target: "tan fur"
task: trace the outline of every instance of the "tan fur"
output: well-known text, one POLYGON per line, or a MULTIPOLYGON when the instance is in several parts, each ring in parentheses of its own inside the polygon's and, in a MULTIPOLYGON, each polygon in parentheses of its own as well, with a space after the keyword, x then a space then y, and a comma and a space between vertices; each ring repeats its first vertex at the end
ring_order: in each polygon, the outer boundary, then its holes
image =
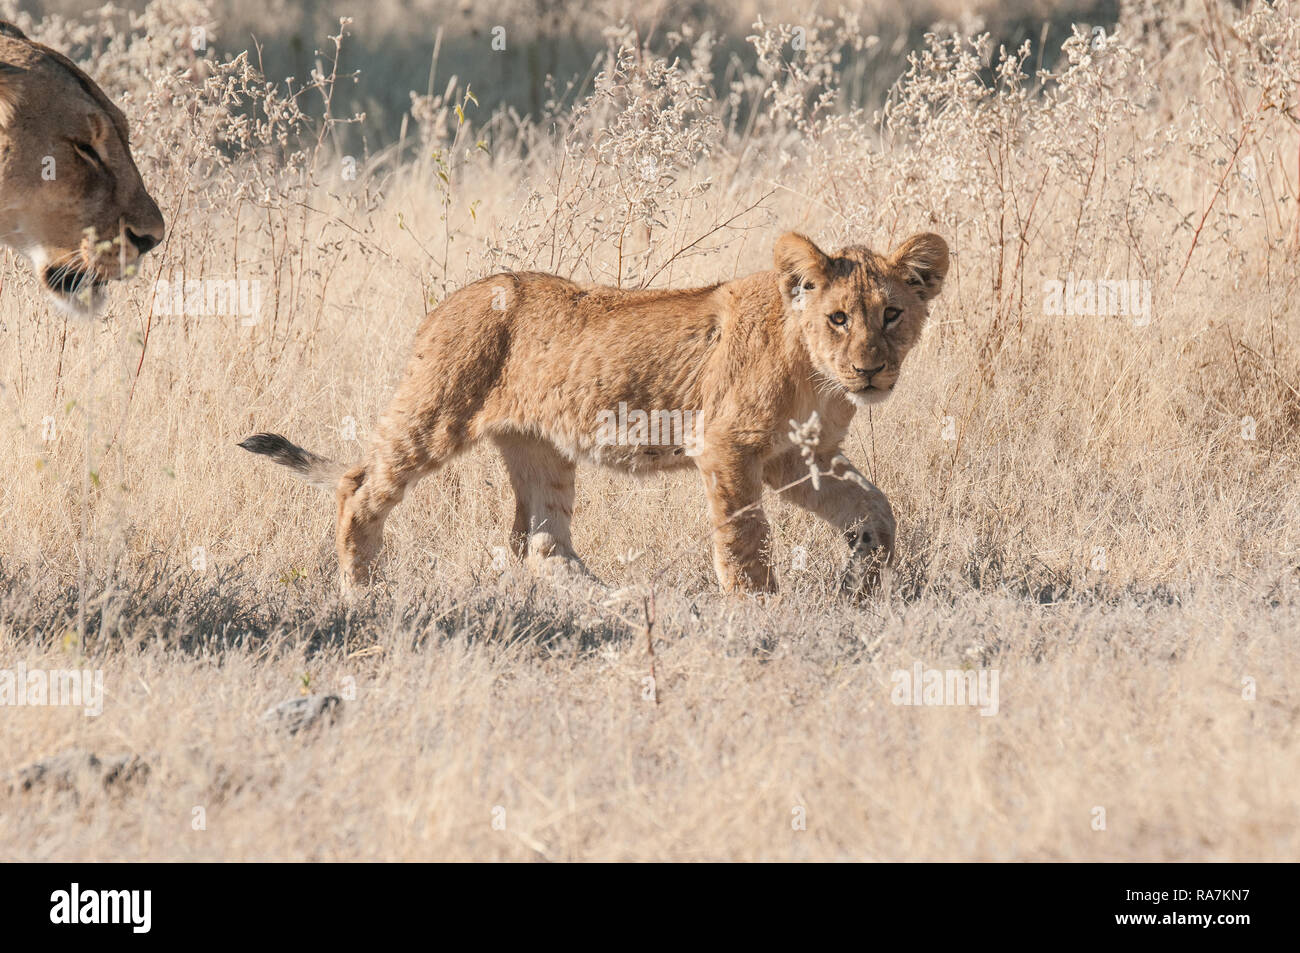
POLYGON ((63 55, 29 40, 11 24, 0 21, 0 240, 28 257, 56 302, 77 313, 91 313, 103 302, 105 282, 134 274, 138 259, 163 238, 164 218, 146 190, 130 151, 125 117, 90 78, 63 55))
POLYGON ((837 454, 856 407, 887 398, 898 380, 900 365, 921 334, 929 299, 939 292, 948 266, 947 245, 932 233, 913 236, 888 258, 855 245, 828 256, 801 234, 783 236, 775 247, 775 269, 710 287, 688 290, 628 291, 584 285, 541 273, 496 274, 457 291, 424 319, 404 377, 363 463, 346 471, 273 435, 258 435, 240 445, 274 457, 316 483, 337 482, 337 545, 345 586, 367 584, 386 518, 411 484, 484 437, 501 449, 517 499, 511 534, 517 552, 537 567, 556 561, 581 566, 570 539, 576 461, 587 460, 635 473, 695 466, 702 475, 713 530, 716 574, 724 590, 773 591, 777 583, 767 558, 769 528, 760 506, 763 488, 783 489, 788 500, 817 514, 843 532, 850 545, 850 579, 862 580, 874 559, 893 556, 896 523, 886 497, 837 454), (693 445, 604 444, 599 422, 623 404, 632 409, 699 411, 698 441, 693 445), (820 470, 834 472, 813 488, 789 422, 807 420, 815 410, 822 424, 815 458, 820 470), (841 311, 842 327, 830 322, 841 311))

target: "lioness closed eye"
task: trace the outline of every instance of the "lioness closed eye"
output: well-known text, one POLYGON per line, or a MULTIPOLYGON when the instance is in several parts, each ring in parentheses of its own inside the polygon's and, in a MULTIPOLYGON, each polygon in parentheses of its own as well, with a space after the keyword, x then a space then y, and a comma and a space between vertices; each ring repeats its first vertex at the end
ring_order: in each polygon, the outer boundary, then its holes
POLYGON ((12 24, 0 20, 0 240, 31 260, 47 292, 61 308, 82 316, 93 315, 104 302, 106 281, 132 275, 139 258, 162 241, 164 218, 146 190, 131 153, 125 117, 92 80, 65 56, 30 40, 12 24))
POLYGON ((456 291, 421 324, 404 378, 362 463, 347 469, 272 434, 256 434, 239 445, 290 467, 310 483, 337 490, 337 551, 345 588, 368 584, 386 517, 411 484, 485 436, 500 448, 517 498, 511 544, 532 567, 559 560, 582 568, 570 539, 576 461, 588 460, 635 473, 697 466, 703 478, 713 530, 715 570, 723 590, 773 591, 776 581, 767 559, 769 527, 759 505, 764 485, 782 491, 789 500, 821 516, 843 532, 851 550, 847 578, 860 580, 878 557, 892 558, 896 524, 887 498, 837 454, 856 407, 887 399, 897 382, 902 362, 921 334, 929 301, 940 291, 948 266, 948 248, 937 234, 915 234, 887 257, 855 245, 828 256, 807 238, 791 232, 775 244, 775 269, 709 287, 687 290, 628 291, 587 285, 540 273, 497 274, 456 291), (817 411, 822 425, 814 463, 831 474, 814 489, 789 425, 817 411))

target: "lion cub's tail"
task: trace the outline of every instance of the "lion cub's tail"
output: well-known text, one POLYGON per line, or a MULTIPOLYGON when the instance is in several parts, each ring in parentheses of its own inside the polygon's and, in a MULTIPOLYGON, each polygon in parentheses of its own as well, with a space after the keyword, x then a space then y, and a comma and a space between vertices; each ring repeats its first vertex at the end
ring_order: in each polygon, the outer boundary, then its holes
POLYGON ((348 469, 347 465, 325 458, 294 444, 281 435, 269 433, 258 433, 240 442, 238 446, 250 452, 267 456, 276 462, 289 468, 301 479, 313 486, 330 491, 335 489, 341 477, 348 469))

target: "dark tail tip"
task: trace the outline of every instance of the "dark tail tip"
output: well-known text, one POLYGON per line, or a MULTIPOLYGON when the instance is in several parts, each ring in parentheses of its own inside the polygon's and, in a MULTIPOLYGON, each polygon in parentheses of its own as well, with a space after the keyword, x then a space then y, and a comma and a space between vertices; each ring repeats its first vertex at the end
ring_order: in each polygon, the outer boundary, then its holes
POLYGON ((250 452, 274 457, 287 454, 292 455, 293 451, 298 449, 283 436, 271 433, 256 433, 236 445, 250 452))
POLYGON ((270 433, 257 433, 238 443, 239 447, 253 453, 266 456, 295 472, 300 478, 313 485, 327 490, 334 488, 345 467, 294 444, 281 435, 270 433))
POLYGON ((237 445, 253 453, 267 456, 276 462, 310 478, 313 468, 329 462, 294 444, 281 435, 270 433, 259 433, 247 438, 237 445))

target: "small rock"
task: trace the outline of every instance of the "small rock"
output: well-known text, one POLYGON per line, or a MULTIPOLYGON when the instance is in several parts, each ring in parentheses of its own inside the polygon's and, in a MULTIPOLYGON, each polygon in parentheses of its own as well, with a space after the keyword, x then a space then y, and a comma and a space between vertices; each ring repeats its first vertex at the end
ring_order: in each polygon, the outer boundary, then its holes
POLYGON ((341 714, 342 700, 337 694, 313 694, 283 702, 268 709, 260 718, 261 723, 274 729, 287 731, 291 735, 322 724, 333 725, 341 714))
POLYGON ((61 791, 77 791, 80 781, 87 779, 99 783, 106 789, 120 788, 132 783, 145 781, 150 769, 148 763, 134 754, 124 753, 102 757, 80 749, 74 749, 37 761, 18 770, 5 779, 4 787, 11 792, 16 789, 26 792, 38 787, 61 791))

